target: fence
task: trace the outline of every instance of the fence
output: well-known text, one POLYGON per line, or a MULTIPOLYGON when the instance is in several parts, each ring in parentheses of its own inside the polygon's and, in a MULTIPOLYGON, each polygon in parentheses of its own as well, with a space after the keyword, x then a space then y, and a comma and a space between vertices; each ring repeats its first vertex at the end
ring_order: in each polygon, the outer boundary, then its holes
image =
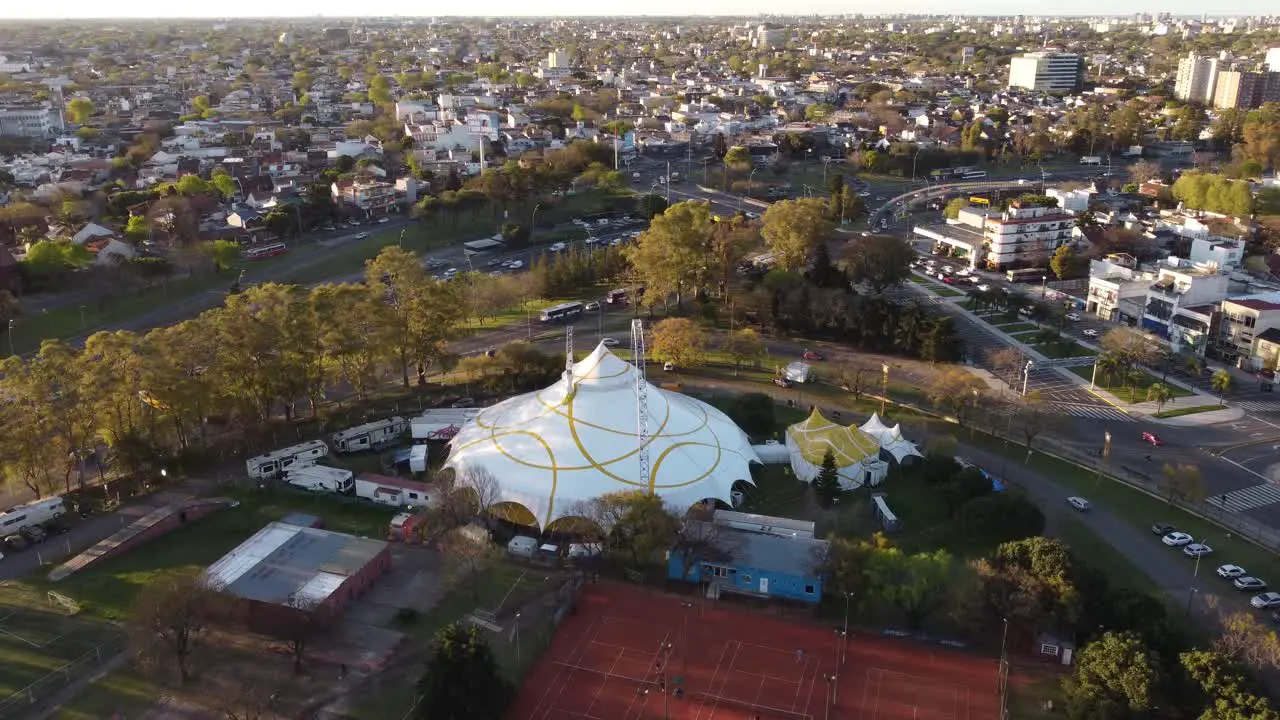
POLYGON ((19 717, 23 711, 31 706, 49 699, 75 680, 90 674, 110 661, 125 650, 125 642, 123 637, 117 637, 95 647, 76 658, 57 668, 25 687, 14 692, 0 702, 0 717, 19 717))

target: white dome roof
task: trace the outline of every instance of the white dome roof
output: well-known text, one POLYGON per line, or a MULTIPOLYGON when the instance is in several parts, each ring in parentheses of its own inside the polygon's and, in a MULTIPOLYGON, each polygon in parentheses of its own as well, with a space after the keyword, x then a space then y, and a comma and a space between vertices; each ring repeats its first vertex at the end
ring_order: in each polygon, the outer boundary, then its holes
POLYGON ((636 380, 637 369, 601 345, 552 386, 542 390, 515 397, 486 409, 463 427, 451 442, 447 465, 461 475, 470 470, 485 470, 497 481, 499 502, 518 502, 530 510, 543 528, 554 520, 580 512, 578 504, 614 492, 651 489, 673 506, 684 508, 708 497, 729 501, 733 481, 750 481, 749 464, 759 461, 746 435, 722 412, 698 400, 650 385, 647 390, 650 478, 639 479, 636 380))

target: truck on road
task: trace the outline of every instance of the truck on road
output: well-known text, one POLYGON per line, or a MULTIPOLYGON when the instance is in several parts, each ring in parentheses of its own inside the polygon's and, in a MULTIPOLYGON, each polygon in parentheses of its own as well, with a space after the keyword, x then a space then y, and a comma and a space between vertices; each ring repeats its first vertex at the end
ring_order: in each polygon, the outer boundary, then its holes
POLYGON ((1102 156, 1082 156, 1079 161, 1079 165, 1102 165, 1102 156))
POLYGON ((353 473, 349 470, 318 465, 308 465, 289 470, 285 476, 288 484, 308 491, 344 494, 349 494, 353 491, 354 485, 353 473))

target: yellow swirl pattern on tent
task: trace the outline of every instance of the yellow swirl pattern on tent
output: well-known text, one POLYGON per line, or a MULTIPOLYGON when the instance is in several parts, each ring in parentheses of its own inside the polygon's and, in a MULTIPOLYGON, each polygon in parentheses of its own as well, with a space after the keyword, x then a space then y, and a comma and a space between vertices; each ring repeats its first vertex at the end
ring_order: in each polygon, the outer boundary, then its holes
POLYGON ((829 420, 815 408, 806 420, 789 427, 787 432, 805 460, 820 467, 829 449, 839 469, 864 461, 867 457, 878 459, 879 445, 877 440, 856 426, 844 426, 829 420))

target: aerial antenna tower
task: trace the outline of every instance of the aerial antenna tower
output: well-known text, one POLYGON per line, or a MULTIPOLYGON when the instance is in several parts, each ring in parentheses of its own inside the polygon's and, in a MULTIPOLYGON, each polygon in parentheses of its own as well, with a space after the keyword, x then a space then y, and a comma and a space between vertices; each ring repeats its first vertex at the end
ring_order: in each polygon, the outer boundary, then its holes
POLYGON ((648 447, 648 423, 647 386, 645 360, 646 355, 643 324, 642 318, 634 318, 631 325, 634 364, 637 371, 635 375, 637 410, 637 455, 639 471, 639 481, 648 484, 650 494, 654 491, 650 470, 648 447))

